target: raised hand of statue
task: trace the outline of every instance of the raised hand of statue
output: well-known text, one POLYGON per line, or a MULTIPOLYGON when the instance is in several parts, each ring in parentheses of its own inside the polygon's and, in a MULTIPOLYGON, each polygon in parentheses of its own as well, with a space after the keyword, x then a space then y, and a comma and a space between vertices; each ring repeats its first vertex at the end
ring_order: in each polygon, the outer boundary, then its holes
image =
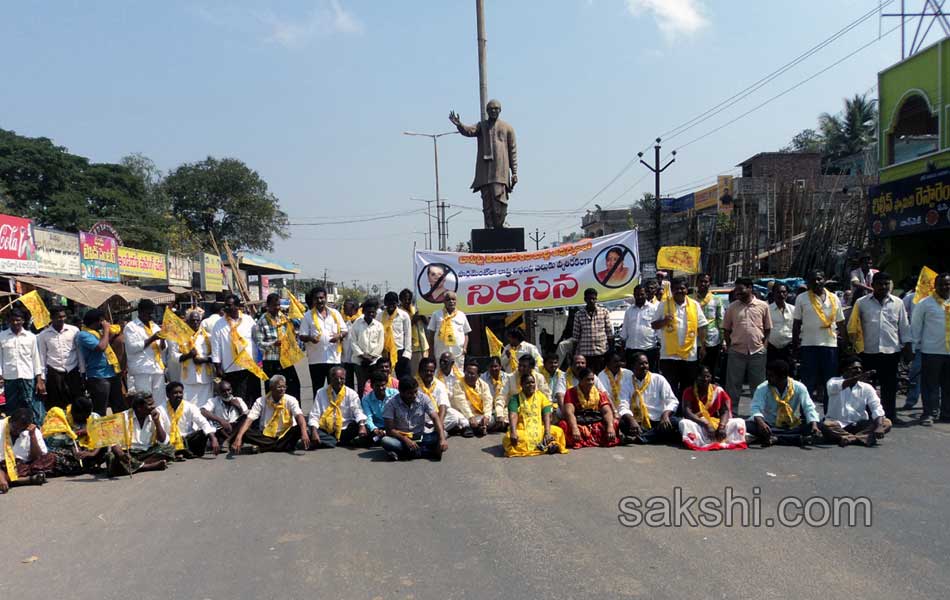
POLYGON ((450 111, 449 118, 450 122, 457 127, 461 127, 461 121, 459 115, 454 111, 450 111))

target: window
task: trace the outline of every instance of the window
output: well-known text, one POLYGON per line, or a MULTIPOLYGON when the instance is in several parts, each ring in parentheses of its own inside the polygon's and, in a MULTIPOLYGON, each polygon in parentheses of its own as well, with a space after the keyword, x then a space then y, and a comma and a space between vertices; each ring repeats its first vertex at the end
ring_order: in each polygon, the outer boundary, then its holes
POLYGON ((887 137, 888 145, 888 164, 894 164, 912 160, 939 150, 938 129, 938 117, 932 114, 927 100, 921 94, 913 94, 906 98, 898 111, 887 137))

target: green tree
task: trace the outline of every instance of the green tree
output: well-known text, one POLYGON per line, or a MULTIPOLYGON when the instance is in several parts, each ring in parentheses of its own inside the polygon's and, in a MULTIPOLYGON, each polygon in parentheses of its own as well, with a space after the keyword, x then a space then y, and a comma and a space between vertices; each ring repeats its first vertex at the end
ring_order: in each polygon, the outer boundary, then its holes
POLYGON ((788 145, 781 149, 781 152, 808 152, 810 153, 823 151, 824 139, 820 134, 813 129, 808 128, 803 130, 794 136, 788 145))
POLYGON ((203 239, 207 239, 213 234, 219 246, 227 241, 232 250, 272 251, 274 236, 284 239, 288 238, 289 219, 280 208, 278 199, 268 189, 266 182, 240 160, 227 158, 221 160, 209 157, 203 161, 183 165, 172 171, 164 180, 162 186, 170 201, 172 212, 184 222, 190 230, 203 239))
POLYGON ((877 120, 877 111, 876 100, 867 98, 867 94, 857 94, 851 98, 844 100, 844 109, 841 116, 824 113, 819 117, 819 127, 824 143, 827 157, 833 159, 849 156, 865 149, 875 141, 875 136, 877 120))

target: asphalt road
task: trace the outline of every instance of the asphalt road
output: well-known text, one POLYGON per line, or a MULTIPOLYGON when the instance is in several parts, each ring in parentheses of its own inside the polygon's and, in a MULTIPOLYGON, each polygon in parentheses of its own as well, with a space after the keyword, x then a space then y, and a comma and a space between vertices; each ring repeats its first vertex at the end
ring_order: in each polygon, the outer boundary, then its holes
POLYGON ((878 448, 755 448, 739 452, 697 453, 671 447, 629 447, 577 450, 566 455, 513 459, 501 458, 499 435, 480 440, 452 438, 443 462, 389 463, 379 450, 323 450, 309 453, 207 458, 174 465, 167 471, 114 480, 85 477, 53 480, 44 487, 17 488, 0 499, 0 598, 206 599, 241 598, 612 598, 627 597, 672 598, 946 598, 950 593, 950 572, 944 566, 950 551, 950 530, 943 519, 950 486, 947 456, 950 425, 896 429, 878 448), (868 496, 873 505, 870 527, 689 527, 623 527, 618 517, 622 497, 672 497, 677 486, 687 495, 723 497, 727 485, 736 495, 759 496, 763 519, 773 515, 782 497, 868 496))

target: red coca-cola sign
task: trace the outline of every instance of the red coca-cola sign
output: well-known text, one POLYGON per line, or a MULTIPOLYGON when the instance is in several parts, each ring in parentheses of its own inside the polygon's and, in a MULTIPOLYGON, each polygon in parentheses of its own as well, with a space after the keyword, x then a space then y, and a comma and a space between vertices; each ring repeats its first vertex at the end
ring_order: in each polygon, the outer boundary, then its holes
POLYGON ((0 215, 0 272, 4 273, 25 274, 33 274, 38 273, 38 263, 33 231, 33 225, 31 220, 9 215, 0 215))

